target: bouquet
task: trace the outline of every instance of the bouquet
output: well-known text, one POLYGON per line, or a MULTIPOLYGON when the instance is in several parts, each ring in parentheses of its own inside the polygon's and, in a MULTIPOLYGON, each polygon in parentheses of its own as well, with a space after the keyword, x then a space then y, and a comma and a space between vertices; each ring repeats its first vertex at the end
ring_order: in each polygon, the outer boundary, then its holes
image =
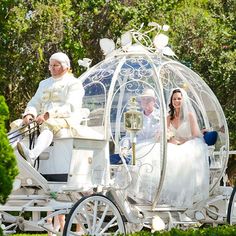
POLYGON ((172 138, 176 136, 174 135, 173 131, 168 128, 167 131, 167 139, 168 141, 172 138))

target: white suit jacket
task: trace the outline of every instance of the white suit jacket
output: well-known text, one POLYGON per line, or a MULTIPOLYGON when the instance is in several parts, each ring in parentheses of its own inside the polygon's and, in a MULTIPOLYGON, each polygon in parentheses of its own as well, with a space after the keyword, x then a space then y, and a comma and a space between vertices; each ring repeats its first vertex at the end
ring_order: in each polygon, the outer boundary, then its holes
POLYGON ((84 89, 80 80, 75 78, 71 73, 65 73, 62 77, 55 79, 51 77, 40 82, 39 86, 35 94, 29 102, 27 106, 23 115, 31 114, 35 117, 40 114, 45 114, 43 113, 48 112, 50 118, 76 118, 77 122, 81 119, 81 115, 82 101, 84 94, 84 89))

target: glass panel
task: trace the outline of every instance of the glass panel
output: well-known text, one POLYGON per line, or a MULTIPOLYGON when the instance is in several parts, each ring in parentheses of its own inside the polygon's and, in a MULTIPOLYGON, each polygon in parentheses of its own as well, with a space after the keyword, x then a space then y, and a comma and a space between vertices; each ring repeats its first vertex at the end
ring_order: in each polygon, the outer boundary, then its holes
POLYGON ((104 126, 104 115, 106 104, 106 94, 105 87, 103 83, 99 81, 95 81, 88 84, 84 87, 85 91, 85 95, 83 101, 83 106, 89 109, 90 110, 90 114, 87 123, 88 126, 104 126))
MULTIPOLYGON (((135 155, 135 166, 129 165, 129 169, 132 177, 132 183, 127 189, 128 196, 140 200, 149 202, 153 201, 159 182, 161 170, 160 139, 160 133, 162 122, 160 119, 160 102, 159 89, 156 82, 157 81, 157 77, 150 62, 146 57, 134 56, 131 58, 127 58, 121 68, 118 74, 113 95, 110 116, 111 132, 111 136, 115 146, 114 153, 122 155, 131 165, 133 156, 135 155), (137 104, 137 111, 141 112, 143 123, 142 129, 134 133, 126 130, 125 131, 124 114, 130 111, 130 99, 135 97, 137 104)), ((123 170, 121 169, 120 175, 118 174, 117 180, 120 186, 125 186, 125 181, 127 182, 126 174, 121 174, 123 170)))

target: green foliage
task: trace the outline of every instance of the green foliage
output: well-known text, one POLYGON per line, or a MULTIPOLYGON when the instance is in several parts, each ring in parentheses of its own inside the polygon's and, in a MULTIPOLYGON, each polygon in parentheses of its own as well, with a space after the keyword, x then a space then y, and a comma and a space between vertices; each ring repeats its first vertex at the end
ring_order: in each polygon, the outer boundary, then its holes
POLYGON ((159 231, 152 233, 151 233, 147 231, 142 231, 131 234, 129 235, 136 236, 146 236, 150 235, 157 236, 235 236, 236 234, 236 230, 235 226, 231 226, 223 225, 225 226, 212 227, 200 229, 189 229, 184 231, 179 229, 174 228, 169 231, 159 231))
POLYGON ((4 92, 4 95, 11 110, 15 110, 16 113, 13 119, 15 119, 23 109, 26 103, 35 91, 39 81, 43 79, 48 74, 46 64, 51 53, 58 50, 64 34, 64 14, 60 6, 46 5, 38 1, 31 1, 30 3, 23 1, 19 1, 14 5, 10 5, 7 13, 5 23, 3 26, 3 32, 1 36, 5 39, 0 47, 0 51, 2 56, 1 65, 4 69, 1 74, 0 85, 4 92))
MULTIPOLYGON (((6 135, 5 122, 8 118, 9 112, 3 96, 0 96, 0 149, 0 204, 4 204, 12 190, 12 185, 15 177, 18 173, 18 169, 17 169, 15 157, 13 153, 13 151, 9 143, 8 139, 6 135)), ((0 235, 2 235, 2 230, 0 226, 0 235)))
POLYGON ((4 204, 5 203, 8 196, 11 192, 12 188, 12 185, 15 177, 18 173, 18 170, 17 170, 15 157, 13 153, 13 151, 9 143, 8 139, 6 135, 5 122, 8 117, 8 109, 4 99, 1 95, 0 97, 0 141, 1 139, 0 146, 0 204, 4 204))
POLYGON ((175 9, 175 13, 172 19, 173 32, 171 36, 175 51, 181 60, 191 66, 193 70, 200 74, 215 93, 221 104, 227 118, 230 132, 230 139, 233 150, 236 148, 236 135, 234 131, 236 128, 236 116, 235 112, 236 108, 236 95, 235 91, 236 79, 235 57, 236 53, 235 48, 236 24, 235 26, 236 18, 234 13, 236 9, 236 1, 226 1, 215 0, 210 2, 203 0, 192 0, 180 5, 175 9))
MULTIPOLYGON (((149 235, 158 236, 235 236, 236 234, 236 230, 235 226, 231 226, 225 225, 223 226, 213 227, 198 229, 199 228, 194 229, 190 229, 183 231, 184 230, 175 229, 173 228, 172 230, 168 231, 159 231, 152 233, 150 231, 146 231, 142 230, 142 231, 130 234, 127 235, 134 236, 151 236, 149 235)), ((33 236, 31 235, 38 236, 46 236, 46 234, 16 234, 16 236, 33 236)))

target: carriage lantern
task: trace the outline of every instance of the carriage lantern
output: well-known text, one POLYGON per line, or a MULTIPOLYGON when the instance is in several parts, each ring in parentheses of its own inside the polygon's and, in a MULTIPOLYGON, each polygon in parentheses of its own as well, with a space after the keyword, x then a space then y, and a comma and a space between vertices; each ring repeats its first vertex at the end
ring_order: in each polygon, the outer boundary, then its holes
POLYGON ((132 164, 135 165, 135 151, 136 137, 136 133, 142 129, 143 123, 142 114, 139 110, 138 112, 138 107, 136 99, 136 97, 131 97, 128 107, 128 111, 124 113, 124 118, 125 130, 129 132, 130 133, 132 148, 132 164))

